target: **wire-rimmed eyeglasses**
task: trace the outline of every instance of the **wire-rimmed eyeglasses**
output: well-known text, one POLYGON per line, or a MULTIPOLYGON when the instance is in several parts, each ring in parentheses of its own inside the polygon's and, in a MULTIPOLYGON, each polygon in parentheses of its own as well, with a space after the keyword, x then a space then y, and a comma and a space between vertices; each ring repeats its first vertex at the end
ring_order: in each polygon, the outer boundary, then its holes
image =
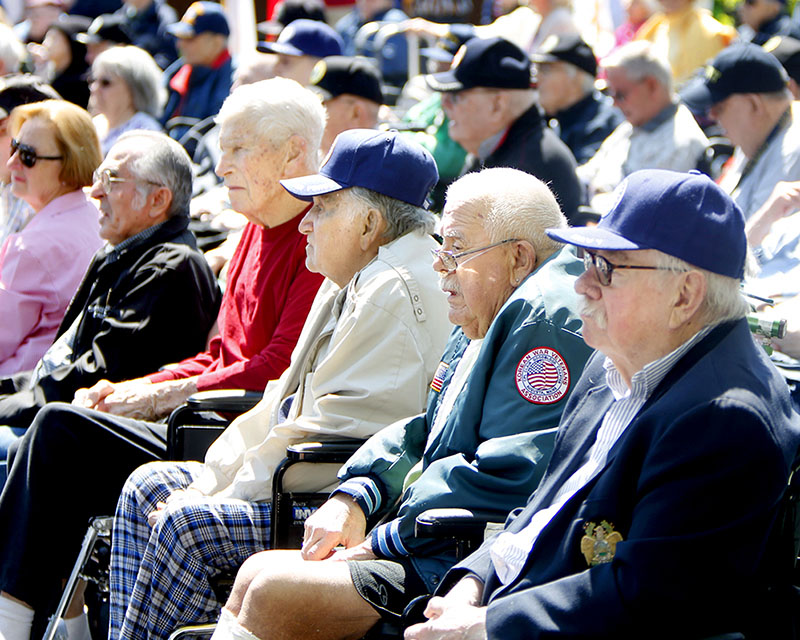
POLYGON ((512 242, 516 242, 520 239, 512 238, 490 244, 482 247, 471 249, 456 253, 442 249, 432 249, 431 252, 435 259, 438 258, 441 262, 445 270, 450 271, 457 269, 459 259, 469 255, 475 255, 489 250, 495 247, 512 242))
POLYGON ((93 182, 95 183, 99 182, 105 195, 110 195, 114 183, 135 182, 142 182, 156 186, 163 186, 158 183, 144 179, 130 178, 123 178, 113 175, 111 168, 100 171, 95 171, 93 175, 93 182))

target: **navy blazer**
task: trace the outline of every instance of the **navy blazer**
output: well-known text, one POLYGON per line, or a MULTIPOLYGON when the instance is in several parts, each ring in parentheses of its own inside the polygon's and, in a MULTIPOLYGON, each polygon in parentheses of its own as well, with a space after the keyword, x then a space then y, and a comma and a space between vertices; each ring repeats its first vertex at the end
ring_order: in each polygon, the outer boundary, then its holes
MULTIPOLYGON (((604 469, 566 503, 540 534, 519 577, 504 587, 498 580, 489 555, 492 539, 448 574, 442 590, 468 572, 483 580, 489 638, 510 638, 699 637, 726 630, 747 628, 754 614, 761 614, 758 596, 764 581, 764 550, 800 439, 800 418, 791 411, 786 384, 750 335, 745 319, 716 327, 675 365, 610 451, 604 469), (580 546, 586 524, 607 521, 622 537, 612 561, 589 568, 580 546)), ((564 412, 551 461, 540 486, 525 508, 511 515, 506 529, 519 532, 542 506, 547 506, 560 486, 579 466, 614 398, 605 383, 602 354, 596 354, 589 362, 564 412)))

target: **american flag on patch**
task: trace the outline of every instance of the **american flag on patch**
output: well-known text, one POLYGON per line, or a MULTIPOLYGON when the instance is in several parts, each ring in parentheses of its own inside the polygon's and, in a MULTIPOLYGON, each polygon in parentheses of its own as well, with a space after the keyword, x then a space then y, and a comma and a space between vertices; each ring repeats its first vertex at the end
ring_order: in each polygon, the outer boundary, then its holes
POLYGON ((441 361, 437 369, 430 385, 431 389, 438 393, 441 391, 443 384, 444 380, 444 376, 446 372, 449 367, 448 363, 441 361))
POLYGON ((559 380, 559 376, 557 368, 549 360, 541 359, 531 363, 527 377, 528 382, 533 388, 542 389, 549 389, 556 385, 559 380))

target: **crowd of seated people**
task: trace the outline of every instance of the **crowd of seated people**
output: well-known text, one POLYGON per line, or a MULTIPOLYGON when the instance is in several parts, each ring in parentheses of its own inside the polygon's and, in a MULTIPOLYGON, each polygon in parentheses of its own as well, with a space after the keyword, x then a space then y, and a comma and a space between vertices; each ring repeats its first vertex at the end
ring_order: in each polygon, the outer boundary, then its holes
MULTIPOLYGON (((0 0, 0 141, 0 640, 36 638, 55 609, 90 517, 113 514, 107 631, 110 640, 166 640, 179 625, 218 621, 214 639, 359 638, 382 621, 408 624, 407 638, 699 637, 737 630, 749 638, 783 640, 797 612, 776 608, 772 544, 778 510, 800 443, 800 386, 782 375, 800 364, 800 106, 800 23, 781 0, 742 0, 727 14, 698 0, 545 0, 465 2, 358 0, 347 10, 283 0, 257 46, 245 48, 223 2, 192 1, 181 16, 164 0, 0 0), (271 549, 273 475, 289 444, 342 437, 365 442, 337 474, 298 466, 288 478, 291 491, 329 493, 329 499, 307 521, 301 549, 271 549), (229 389, 263 393, 260 404, 231 422, 200 463, 168 459, 167 418, 196 392, 229 389), (463 561, 449 544, 415 533, 415 517, 438 506, 486 512, 507 526, 463 561), (784 322, 786 335, 765 341, 750 334, 753 315, 784 322), (236 577, 227 601, 213 582, 221 571, 236 577), (403 611, 418 595, 432 597, 413 621, 403 611)), ((89 640, 89 616, 79 589, 59 629, 63 640, 89 640)))

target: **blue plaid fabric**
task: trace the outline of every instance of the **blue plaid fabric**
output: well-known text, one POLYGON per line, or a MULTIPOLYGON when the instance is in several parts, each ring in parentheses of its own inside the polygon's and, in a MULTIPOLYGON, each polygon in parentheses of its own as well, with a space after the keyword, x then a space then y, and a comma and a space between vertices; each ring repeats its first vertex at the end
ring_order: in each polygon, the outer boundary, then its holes
POLYGON ((170 502, 154 528, 149 528, 146 515, 175 490, 187 487, 203 468, 200 463, 155 462, 141 467, 129 477, 121 495, 114 523, 111 565, 110 639, 165 640, 175 628, 184 624, 209 622, 217 619, 221 607, 208 580, 223 571, 236 571, 250 555, 268 548, 271 506, 267 503, 250 503, 239 500, 222 500, 192 495, 170 502))

